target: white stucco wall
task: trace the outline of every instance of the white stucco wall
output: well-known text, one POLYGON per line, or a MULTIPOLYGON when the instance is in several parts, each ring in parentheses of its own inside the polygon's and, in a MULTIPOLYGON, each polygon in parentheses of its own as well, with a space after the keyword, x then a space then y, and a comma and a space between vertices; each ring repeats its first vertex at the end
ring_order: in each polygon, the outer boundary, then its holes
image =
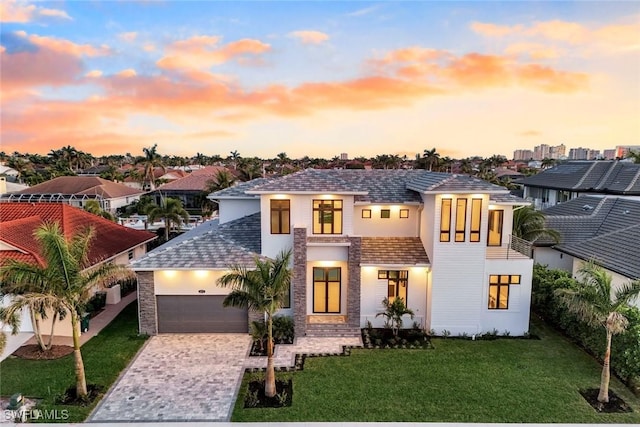
POLYGON ((227 199, 219 200, 219 222, 220 224, 244 217, 260 211, 260 201, 258 197, 254 199, 227 199))
POLYGON ((559 269, 572 272, 573 268, 574 259, 572 256, 568 255, 549 247, 534 247, 534 259, 536 263, 547 266, 551 269, 559 269))
POLYGON ((359 205, 355 207, 353 219, 353 234, 364 237, 418 237, 418 223, 420 219, 418 213, 418 206, 414 205, 359 205), (381 218, 381 209, 390 209, 390 218, 381 218), (362 209, 371 210, 371 218, 362 218, 362 209), (408 218, 399 218, 401 208, 409 211, 408 218))
MULTIPOLYGON (((22 313, 20 317, 20 323, 19 332, 32 332, 33 330, 31 321, 30 316, 26 308, 22 313)), ((10 295, 3 295, 1 302, 3 308, 9 306, 12 301, 13 297, 10 295)), ((8 333, 11 333, 11 328, 7 325, 1 324, 2 330, 8 333)))
MULTIPOLYGON (((622 285, 627 283, 633 280, 620 274, 607 269, 604 270, 611 276, 612 282, 612 293, 616 291, 622 285)), ((585 261, 578 258, 574 258, 574 260, 571 271, 574 278, 580 279, 583 277, 579 274, 579 270, 584 266, 585 261)), ((636 298, 631 304, 640 309, 640 298, 636 298)))
POLYGON ((387 267, 366 266, 361 268, 361 327, 365 327, 369 320, 374 327, 383 327, 385 319, 383 316, 376 317, 377 313, 384 311, 382 300, 387 297, 388 285, 388 279, 378 279, 378 270, 408 270, 407 307, 414 311, 414 318, 413 320, 407 315, 403 317, 403 327, 408 328, 412 327, 414 321, 418 322, 422 327, 425 327, 427 308, 427 289, 429 270, 424 267, 401 266, 387 267))
POLYGON ((226 295, 231 292, 231 288, 224 288, 217 285, 216 281, 226 272, 222 270, 162 270, 154 272, 155 294, 160 295, 226 295), (203 293, 199 292, 202 290, 206 291, 203 293))

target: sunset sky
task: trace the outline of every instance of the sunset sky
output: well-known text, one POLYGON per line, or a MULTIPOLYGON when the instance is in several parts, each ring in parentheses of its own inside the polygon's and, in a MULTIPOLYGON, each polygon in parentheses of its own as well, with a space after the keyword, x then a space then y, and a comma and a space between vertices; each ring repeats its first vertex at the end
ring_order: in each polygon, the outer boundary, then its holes
POLYGON ((142 154, 141 149, 158 143, 158 153, 193 156, 196 152, 226 156, 235 149, 243 156, 273 157, 283 151, 293 158, 305 156, 330 158, 344 151, 351 157, 384 154, 414 155, 432 147, 450 157, 503 154, 511 159, 514 149, 543 144, 601 149, 640 144, 640 2, 232 2, 198 1, 74 1, 31 2, 4 0, 0 1, 1 28, 1 151, 42 153, 68 145, 93 154, 142 154))

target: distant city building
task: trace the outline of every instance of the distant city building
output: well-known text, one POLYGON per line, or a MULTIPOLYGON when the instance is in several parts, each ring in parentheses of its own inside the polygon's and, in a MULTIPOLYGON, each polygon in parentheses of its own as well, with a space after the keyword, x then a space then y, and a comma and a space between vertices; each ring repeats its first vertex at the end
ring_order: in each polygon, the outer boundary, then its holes
POLYGON ((588 148, 579 147, 570 149, 568 158, 571 160, 591 160, 600 158, 600 150, 595 150, 588 148))
POLYGON ((550 148, 548 144, 542 144, 534 147, 533 154, 533 159, 536 160, 541 160, 545 158, 549 158, 549 150, 550 148))
POLYGON ((558 159, 566 157, 566 146, 563 144, 559 144, 561 145, 550 147, 549 152, 549 158, 554 159, 558 159))
POLYGON ((341 153, 340 156, 340 160, 346 160, 344 161, 348 160, 348 153, 341 153))
POLYGON ((616 146, 615 152, 615 156, 618 158, 625 158, 628 154, 631 151, 640 152, 640 145, 636 145, 632 146, 629 145, 625 146, 616 146))
POLYGON ((605 149, 603 152, 603 158, 606 160, 614 160, 616 157, 616 149, 605 149))
POLYGON ((519 149, 514 151, 513 160, 529 160, 533 158, 533 152, 532 150, 524 149, 519 149))

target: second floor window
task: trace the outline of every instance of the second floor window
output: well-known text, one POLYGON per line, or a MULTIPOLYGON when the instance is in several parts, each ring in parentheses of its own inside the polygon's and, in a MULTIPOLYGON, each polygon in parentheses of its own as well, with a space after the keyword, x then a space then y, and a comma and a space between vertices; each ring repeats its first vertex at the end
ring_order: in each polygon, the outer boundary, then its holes
POLYGON ((455 242, 465 242, 466 224, 466 220, 467 198, 458 198, 456 202, 456 214, 455 237, 455 242))
POLYGON ((290 200, 271 199, 271 234, 290 234, 290 200))
POLYGON ((482 199, 477 198, 473 198, 471 207, 470 240, 472 242, 479 242, 480 240, 481 217, 482 203, 482 199))
POLYGON ((342 224, 343 220, 342 209, 342 200, 313 200, 313 234, 342 234, 342 224))
POLYGON ((451 224, 451 217, 452 203, 452 199, 442 199, 441 206, 441 211, 440 234, 440 242, 450 242, 451 224))

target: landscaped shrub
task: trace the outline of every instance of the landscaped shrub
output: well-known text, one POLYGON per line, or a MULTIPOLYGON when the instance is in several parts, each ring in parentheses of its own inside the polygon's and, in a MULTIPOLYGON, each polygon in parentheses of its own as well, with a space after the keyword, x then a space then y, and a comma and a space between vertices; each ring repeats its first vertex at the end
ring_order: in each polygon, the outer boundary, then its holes
POLYGON ((89 300, 85 306, 85 311, 89 313, 97 313, 105 307, 106 303, 106 292, 100 291, 95 293, 93 297, 89 300))
POLYGON ((294 322, 292 317, 288 316, 275 316, 273 319, 273 336, 275 342, 280 343, 292 344, 294 337, 294 322))
MULTIPOLYGON (((570 273, 559 270, 550 270, 546 266, 536 265, 534 269, 532 288, 532 309, 546 321, 555 326, 600 360, 603 359, 606 346, 606 333, 604 327, 591 327, 582 322, 564 306, 554 292, 557 288, 573 288, 577 287, 577 281, 571 277, 570 273)), ((611 368, 620 377, 631 383, 637 382, 640 377, 640 311, 635 307, 627 307, 624 314, 629 321, 629 326, 624 334, 613 336, 611 356, 611 368)))
MULTIPOLYGON (((274 344, 292 344, 294 339, 294 322, 292 317, 288 316, 273 316, 273 328, 272 332, 274 341, 274 344)), ((251 356, 261 356, 266 355, 267 337, 267 326, 263 320, 252 321, 250 327, 251 331, 251 335, 254 341, 251 352, 251 356)))
POLYGON ((123 297, 136 290, 137 286, 137 279, 135 278, 130 278, 132 279, 123 280, 117 283, 121 286, 120 291, 121 297, 123 297))

